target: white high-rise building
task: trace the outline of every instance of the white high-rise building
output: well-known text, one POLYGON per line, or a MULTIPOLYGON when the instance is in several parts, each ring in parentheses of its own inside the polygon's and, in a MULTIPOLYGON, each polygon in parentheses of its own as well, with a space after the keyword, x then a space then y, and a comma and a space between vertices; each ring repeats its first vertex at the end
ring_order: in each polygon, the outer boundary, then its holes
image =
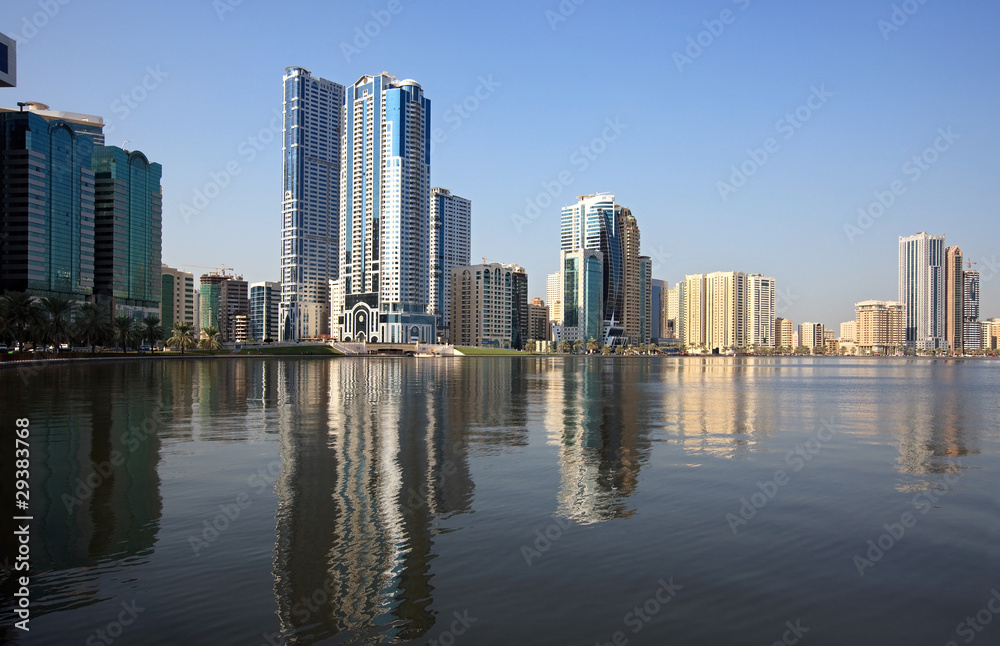
POLYGON ((547 282, 546 299, 549 309, 549 317, 551 325, 562 325, 563 321, 563 310, 564 290, 561 270, 547 275, 547 282))
POLYGON ((747 330, 747 342, 749 346, 755 346, 772 348, 776 346, 776 336, 774 327, 775 319, 775 295, 776 291, 774 278, 764 276, 760 274, 751 274, 746 276, 747 286, 747 301, 746 308, 747 330))
POLYGON ((426 312, 430 301, 430 103, 417 81, 401 80, 384 73, 364 76, 346 90, 340 210, 340 276, 332 291, 333 324, 340 340, 393 343, 436 340, 435 316, 426 312))
POLYGON ((906 343, 908 347, 926 350, 944 349, 947 344, 945 337, 945 235, 932 235, 922 232, 912 236, 899 238, 899 301, 906 305, 906 343))
POLYGON ((430 216, 430 273, 428 313, 435 315, 439 326, 448 327, 450 323, 450 298, 451 268, 470 265, 471 209, 471 201, 450 193, 448 189, 436 187, 431 189, 430 216))
POLYGON ((279 339, 287 341, 330 335, 330 310, 329 283, 338 277, 339 214, 341 171, 341 125, 345 86, 317 77, 302 67, 288 67, 284 75, 283 128, 283 179, 281 265, 281 302, 279 308, 279 339))

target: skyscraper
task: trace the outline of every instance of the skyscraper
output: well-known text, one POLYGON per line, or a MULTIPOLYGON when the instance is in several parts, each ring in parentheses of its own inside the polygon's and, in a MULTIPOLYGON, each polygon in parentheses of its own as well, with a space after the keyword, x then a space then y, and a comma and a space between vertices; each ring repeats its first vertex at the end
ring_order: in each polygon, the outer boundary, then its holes
POLYGON ((470 262, 471 212, 471 200, 451 194, 448 189, 436 187, 431 189, 430 216, 430 273, 428 313, 436 316, 438 325, 447 328, 450 321, 450 290, 451 268, 458 266, 467 266, 470 262))
POLYGON ((962 354, 964 343, 963 337, 965 309, 964 301, 965 283, 963 273, 963 254, 960 248, 956 246, 951 246, 945 248, 945 255, 946 259, 944 272, 945 286, 945 302, 944 335, 948 350, 954 354, 962 354))
POLYGON ((228 276, 215 273, 201 275, 200 323, 202 327, 215 327, 219 330, 222 342, 237 341, 237 329, 248 325, 249 300, 248 295, 248 285, 242 276, 228 276))
POLYGON ((706 348, 716 352, 747 346, 746 316, 747 288, 746 274, 739 272, 714 272, 706 276, 706 348))
POLYGON ((265 282, 252 283, 249 287, 249 307, 248 338, 257 340, 278 339, 279 306, 281 293, 281 286, 278 282, 265 282))
POLYGON ((453 314, 453 323, 449 330, 449 341, 456 345, 478 347, 522 348, 527 336, 528 321, 526 292, 527 276, 521 266, 496 263, 467 266, 452 267, 450 301, 453 314))
POLYGON ((173 324, 180 322, 188 323, 192 329, 196 329, 197 317, 195 298, 194 278, 192 273, 172 268, 166 265, 161 265, 161 325, 164 331, 164 338, 169 338, 172 333, 173 324))
POLYGON ((650 287, 650 282, 644 280, 645 276, 640 265, 640 245, 641 237, 637 221, 628 209, 620 209, 618 216, 618 228, 620 232, 622 265, 622 325, 624 329, 624 336, 634 343, 647 343, 643 338, 643 327, 648 333, 649 325, 644 326, 645 318, 643 309, 645 293, 644 287, 650 287))
POLYGON ((603 273, 602 255, 600 251, 589 249, 580 249, 573 251, 561 251, 561 269, 563 289, 563 321, 561 325, 553 327, 553 341, 586 341, 592 338, 599 342, 602 338, 602 314, 605 301, 602 297, 603 273))
POLYGON ((159 313, 162 288, 161 268, 162 248, 162 213, 161 164, 150 162, 142 152, 125 150, 114 146, 96 146, 93 155, 93 167, 95 178, 95 295, 112 303, 116 311, 124 311, 137 318, 159 313))
POLYGON ((92 295, 94 287, 94 176, 92 165, 96 134, 100 133, 103 123, 100 117, 49 111, 43 104, 29 104, 24 112, 0 109, 0 208, 0 291, 28 291, 38 297, 64 295, 80 301, 92 295))
POLYGON ((546 291, 546 300, 548 304, 550 321, 551 325, 562 325, 563 319, 563 314, 562 301, 564 297, 561 271, 557 271, 547 276, 546 291))
POLYGON ((652 269, 652 259, 647 256, 639 256, 638 261, 638 277, 637 284, 629 287, 627 293, 638 294, 640 303, 639 312, 639 322, 638 337, 634 340, 641 344, 649 344, 656 335, 653 328, 654 312, 654 301, 652 293, 653 288, 652 269))
POLYGON ((980 271, 968 270, 963 272, 964 284, 963 349, 972 350, 979 350, 983 349, 982 329, 979 322, 980 312, 980 271))
POLYGON ((282 212, 280 335, 282 342, 330 334, 330 281, 337 279, 339 270, 341 153, 342 138, 341 127, 344 102, 344 86, 312 75, 309 70, 299 67, 285 69, 283 109, 283 189, 282 212))
MULTIPOLYGON (((614 194, 578 195, 578 202, 563 208, 561 215, 561 251, 588 249, 601 252, 603 277, 602 286, 602 335, 608 343, 613 343, 614 338, 625 335, 624 293, 625 289, 625 250, 622 237, 624 223, 631 215, 629 210, 616 204, 614 194)), ((638 257, 638 239, 635 243, 635 257, 638 257)))
POLYGON ((430 137, 431 103, 415 80, 401 80, 386 73, 363 76, 346 91, 344 147, 342 153, 342 178, 340 242, 341 270, 332 296, 340 340, 396 343, 435 340, 435 315, 428 314, 430 271, 429 253, 430 233, 430 137))
POLYGON ((667 337, 666 332, 667 296, 668 292, 668 285, 667 281, 656 279, 651 279, 651 336, 654 341, 667 337))
POLYGON ((774 326, 775 318, 775 295, 776 291, 774 278, 757 274, 746 275, 747 286, 746 313, 746 345, 770 348, 776 347, 776 338, 774 326))
POLYGON ((945 336, 945 235, 932 235, 922 232, 912 236, 899 238, 899 301, 906 306, 906 343, 908 347, 925 350, 935 350, 944 348, 946 343, 945 336))
POLYGON ((16 45, 16 41, 4 34, 0 33, 0 87, 16 87, 16 70, 17 66, 16 45))

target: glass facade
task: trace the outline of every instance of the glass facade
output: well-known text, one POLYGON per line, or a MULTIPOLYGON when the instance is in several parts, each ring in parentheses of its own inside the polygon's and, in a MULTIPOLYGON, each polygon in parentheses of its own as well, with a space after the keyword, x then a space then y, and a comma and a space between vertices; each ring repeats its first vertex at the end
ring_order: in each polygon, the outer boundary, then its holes
POLYGON ((160 307, 162 292, 161 264, 162 248, 162 190, 160 185, 162 169, 159 163, 151 163, 142 152, 125 150, 112 146, 96 146, 93 155, 95 183, 95 295, 113 301, 118 309, 155 313, 160 307))
POLYGON ((344 86, 310 74, 309 69, 289 67, 284 76, 283 176, 281 271, 280 340, 295 340, 330 334, 330 281, 339 277, 339 225, 341 166, 341 123, 344 101, 344 86))
POLYGON ((281 283, 273 282, 262 282, 249 285, 249 303, 248 338, 254 340, 278 339, 279 306, 281 291, 281 283))
POLYGON ((76 299, 85 299, 94 291, 94 174, 91 169, 94 150, 93 139, 77 131, 79 125, 59 119, 49 119, 30 112, 2 111, 0 115, 0 150, 2 154, 0 173, 0 192, 4 197, 0 204, 0 290, 27 291, 39 297, 61 294, 76 299))

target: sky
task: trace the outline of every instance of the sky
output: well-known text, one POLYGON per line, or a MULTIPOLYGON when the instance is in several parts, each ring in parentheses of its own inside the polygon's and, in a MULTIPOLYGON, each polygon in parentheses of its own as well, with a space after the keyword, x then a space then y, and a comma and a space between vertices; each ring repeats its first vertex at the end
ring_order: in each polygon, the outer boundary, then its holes
POLYGON ((18 87, 0 89, 0 106, 39 100, 54 109, 104 116, 108 143, 140 151, 163 165, 163 262, 197 273, 224 264, 251 281, 279 280, 281 169, 280 119, 283 69, 295 65, 345 85, 380 71, 417 80, 432 103, 432 184, 472 200, 472 257, 521 264, 529 274, 529 296, 545 297, 545 275, 558 269, 560 208, 584 193, 612 192, 640 223, 643 253, 653 259, 654 276, 673 285, 687 274, 717 271, 762 273, 777 279, 779 316, 833 326, 854 318, 854 302, 897 299, 898 236, 924 232, 946 235, 982 273, 982 318, 1000 317, 1000 234, 998 228, 1000 145, 1000 4, 986 0, 843 0, 805 3, 733 0, 681 3, 551 0, 492 3, 404 0, 357 1, 179 0, 163 4, 96 0, 4 0, 0 31, 18 40, 18 87))

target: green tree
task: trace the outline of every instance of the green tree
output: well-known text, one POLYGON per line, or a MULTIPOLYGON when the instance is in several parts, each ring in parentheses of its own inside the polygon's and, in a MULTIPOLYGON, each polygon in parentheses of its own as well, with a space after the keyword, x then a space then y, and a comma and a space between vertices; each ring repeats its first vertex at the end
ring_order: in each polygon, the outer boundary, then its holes
POLYGON ((127 353, 130 347, 136 345, 141 335, 140 330, 130 315, 126 314, 117 314, 112 321, 112 339, 117 346, 127 353))
POLYGON ((534 339, 529 339, 526 344, 525 350, 530 353, 534 353, 536 350, 536 343, 534 339))
POLYGON ((564 353, 568 353, 571 349, 571 345, 569 341, 563 340, 558 343, 558 351, 564 353))
POLYGON ((172 327, 172 336, 166 342, 167 347, 179 347, 183 356, 185 349, 195 348, 196 342, 192 335, 192 327, 189 323, 183 322, 175 322, 172 327))
POLYGON ((575 352, 581 352, 585 345, 582 339, 575 339, 572 344, 572 350, 575 352))
POLYGON ((603 356, 607 356, 611 354, 611 346, 610 346, 606 344, 601 347, 600 351, 603 356))
POLYGON ((4 317, 7 323, 12 330, 20 351, 24 351, 24 345, 30 338, 34 346, 35 339, 30 337, 38 337, 39 329, 44 320, 39 305, 28 292, 8 292, 0 300, 0 306, 4 311, 4 317))
POLYGON ((586 343, 586 349, 588 353, 592 353, 597 351, 601 347, 597 340, 592 337, 589 337, 586 343))
POLYGON ((55 296, 41 299, 41 309, 45 320, 43 330, 45 340, 58 346, 71 340, 72 334, 72 319, 74 308, 74 301, 63 295, 55 296))
POLYGON ((103 343, 110 336, 111 330, 110 314, 108 308, 96 303, 83 303, 78 310, 74 326, 74 337, 90 346, 92 353, 96 351, 96 346, 103 343))
POLYGON ((142 331, 141 336, 142 340, 149 342, 151 350, 155 351, 156 343, 162 339, 163 335, 163 329, 160 323, 160 318, 156 315, 150 314, 143 318, 141 323, 142 327, 142 331))
POLYGON ((201 338, 198 343, 199 348, 211 351, 216 351, 222 349, 223 345, 221 341, 221 335, 219 329, 214 326, 202 327, 201 334, 201 338))

